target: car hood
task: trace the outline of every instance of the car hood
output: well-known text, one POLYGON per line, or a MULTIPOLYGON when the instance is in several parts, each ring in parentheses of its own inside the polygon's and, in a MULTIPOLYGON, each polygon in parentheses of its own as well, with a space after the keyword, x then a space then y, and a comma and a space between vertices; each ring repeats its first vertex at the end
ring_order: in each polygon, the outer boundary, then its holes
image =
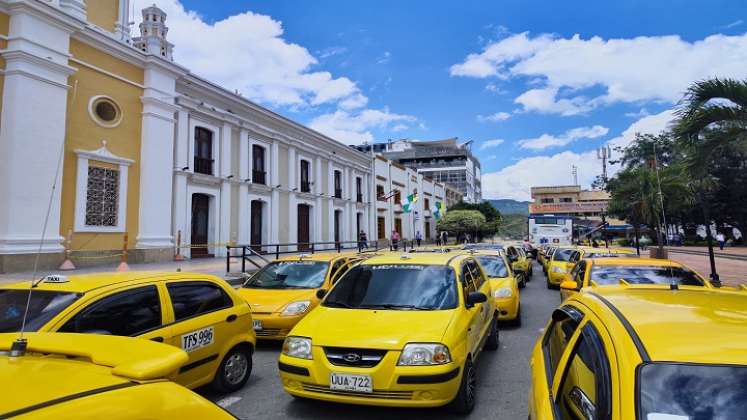
POLYGON ((328 308, 320 306, 315 309, 291 331, 291 335, 311 337, 314 346, 324 346, 366 348, 393 350, 401 350, 407 342, 440 342, 444 335, 454 316, 454 310, 421 311, 397 310, 380 310, 328 308))
POLYGON ((511 277, 493 277, 489 278, 491 286, 492 286, 493 290, 497 290, 497 289, 506 287, 510 287, 512 286, 512 282, 515 282, 515 279, 511 277))
POLYGON ((270 289, 248 288, 242 288, 237 291, 249 304, 253 312, 258 313, 268 313, 279 312, 283 310, 287 304, 297 301, 308 300, 312 301, 317 289, 270 289))

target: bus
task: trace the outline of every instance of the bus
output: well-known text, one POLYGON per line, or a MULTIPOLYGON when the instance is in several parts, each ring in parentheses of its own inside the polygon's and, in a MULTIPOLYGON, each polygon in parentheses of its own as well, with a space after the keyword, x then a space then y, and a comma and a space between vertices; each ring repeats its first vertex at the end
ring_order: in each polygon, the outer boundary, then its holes
POLYGON ((573 237, 573 224, 574 218, 570 216, 557 216, 548 214, 546 215, 528 215, 528 226, 529 242, 536 247, 544 244, 557 245, 571 245, 573 237))

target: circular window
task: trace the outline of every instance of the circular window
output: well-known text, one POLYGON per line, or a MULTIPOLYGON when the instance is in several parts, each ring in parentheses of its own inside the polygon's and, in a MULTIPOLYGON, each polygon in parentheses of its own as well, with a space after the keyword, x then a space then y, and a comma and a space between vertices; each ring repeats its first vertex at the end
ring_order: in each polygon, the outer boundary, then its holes
POLYGON ((91 99, 89 106, 89 112, 94 121, 101 126, 109 128, 116 127, 121 121, 122 117, 122 113, 118 105, 111 98, 104 96, 96 96, 91 99))

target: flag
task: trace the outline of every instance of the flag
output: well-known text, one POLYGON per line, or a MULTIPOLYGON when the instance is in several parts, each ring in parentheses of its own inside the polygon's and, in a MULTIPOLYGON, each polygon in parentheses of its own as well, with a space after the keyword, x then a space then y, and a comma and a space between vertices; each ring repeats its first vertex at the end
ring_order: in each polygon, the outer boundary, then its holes
POLYGON ((443 207, 443 203, 441 202, 435 202, 434 206, 431 210, 433 217, 437 220, 439 220, 442 216, 445 211, 443 207))
POLYGON ((417 201, 418 197, 417 194, 412 194, 408 196, 407 195, 405 203, 403 205, 403 210, 406 214, 412 211, 414 207, 414 205, 417 201))

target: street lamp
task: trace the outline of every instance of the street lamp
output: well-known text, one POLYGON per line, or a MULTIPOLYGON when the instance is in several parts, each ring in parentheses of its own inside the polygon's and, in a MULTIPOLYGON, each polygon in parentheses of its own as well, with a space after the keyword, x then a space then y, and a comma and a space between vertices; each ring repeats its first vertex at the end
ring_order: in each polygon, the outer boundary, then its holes
POLYGON ((713 284, 717 287, 721 286, 720 278, 717 272, 716 267, 713 245, 713 240, 711 232, 710 210, 706 200, 706 193, 702 191, 697 195, 700 199, 704 217, 707 244, 708 248, 711 272, 710 277, 713 284))

